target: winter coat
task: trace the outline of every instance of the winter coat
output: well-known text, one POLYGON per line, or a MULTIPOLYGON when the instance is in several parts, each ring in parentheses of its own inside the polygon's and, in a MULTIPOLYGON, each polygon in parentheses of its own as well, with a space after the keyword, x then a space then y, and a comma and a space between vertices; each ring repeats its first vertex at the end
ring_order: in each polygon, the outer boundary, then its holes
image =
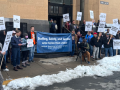
POLYGON ((109 45, 108 42, 110 38, 105 37, 103 41, 104 45, 105 48, 109 48, 112 47, 113 43, 113 39, 110 40, 109 45))
POLYGON ((100 46, 101 40, 100 38, 98 41, 98 37, 95 38, 94 36, 91 40, 90 44, 93 46, 98 47, 100 46))
POLYGON ((27 48, 27 39, 23 38, 21 39, 22 45, 24 43, 26 45, 21 46, 21 51, 26 51, 31 49, 32 48, 27 48))
POLYGON ((85 36, 85 40, 86 39, 88 44, 90 44, 91 39, 95 36, 91 35, 93 34, 89 35, 88 34, 85 36))
POLYGON ((11 40, 11 41, 12 48, 19 48, 21 47, 17 45, 20 44, 21 44, 21 38, 19 37, 13 36, 11 40))
POLYGON ((87 42, 83 43, 84 42, 80 43, 78 47, 82 50, 82 53, 86 53, 84 52, 89 51, 89 44, 87 42))

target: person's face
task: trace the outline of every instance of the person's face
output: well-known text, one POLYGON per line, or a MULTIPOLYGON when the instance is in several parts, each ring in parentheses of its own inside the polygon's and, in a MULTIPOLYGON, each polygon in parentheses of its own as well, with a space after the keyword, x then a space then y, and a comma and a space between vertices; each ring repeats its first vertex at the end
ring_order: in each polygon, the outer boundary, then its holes
POLYGON ((107 29, 108 34, 109 33, 109 29, 107 29))
POLYGON ((19 37, 21 34, 21 32, 15 34, 19 37))
POLYGON ((75 31, 72 31, 72 34, 75 34, 75 31))
POLYGON ((73 24, 75 24, 75 21, 73 21, 73 24))
POLYGON ((77 32, 78 35, 80 35, 80 32, 77 32))
POLYGON ((85 23, 85 20, 82 22, 85 23))
POLYGON ((94 37, 97 37, 97 34, 94 34, 94 37))
POLYGON ((49 21, 52 22, 53 22, 53 20, 49 21))
POLYGON ((12 36, 15 36, 16 33, 13 33, 12 36))
POLYGON ((34 27, 31 27, 31 31, 34 32, 34 27))
POLYGON ((93 24, 95 22, 93 19, 93 24))

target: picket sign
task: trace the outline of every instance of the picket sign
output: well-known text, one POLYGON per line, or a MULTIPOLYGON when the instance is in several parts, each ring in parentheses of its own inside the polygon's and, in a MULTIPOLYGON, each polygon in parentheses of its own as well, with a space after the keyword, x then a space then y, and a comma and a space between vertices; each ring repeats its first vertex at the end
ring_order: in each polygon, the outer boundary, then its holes
POLYGON ((117 30, 120 31, 120 24, 118 24, 119 29, 117 30))
POLYGON ((0 17, 0 30, 5 30, 6 28, 5 29, 5 24, 4 17, 0 17))
POLYGON ((113 49, 120 49, 120 40, 118 39, 114 39, 113 42, 113 49))
POLYGON ((115 24, 113 24, 111 28, 109 33, 112 35, 116 36, 117 32, 118 32, 119 26, 115 24))
POLYGON ((16 28, 20 28, 20 16, 14 15, 13 15, 13 23, 14 23, 13 27, 16 28))
POLYGON ((92 31, 92 21, 86 21, 85 30, 86 31, 92 31))
POLYGON ((104 29, 106 22, 101 22, 99 23, 98 32, 104 32, 104 29))
POLYGON ((91 9, 90 11, 90 18, 93 19, 94 19, 94 13, 91 9))
POLYGON ((9 31, 9 33, 8 31, 5 39, 4 44, 2 51, 2 53, 7 51, 11 40, 13 31, 9 31))
POLYGON ((113 24, 118 25, 118 19, 113 19, 113 24))
POLYGON ((32 47, 33 47, 33 39, 27 39, 27 48, 32 47))
POLYGON ((77 19, 75 20, 81 21, 82 16, 82 12, 77 12, 77 19))
POLYGON ((106 22, 106 13, 102 13, 99 15, 100 21, 101 22, 106 22))
POLYGON ((69 13, 65 14, 63 14, 63 22, 65 22, 70 21, 69 17, 69 13))

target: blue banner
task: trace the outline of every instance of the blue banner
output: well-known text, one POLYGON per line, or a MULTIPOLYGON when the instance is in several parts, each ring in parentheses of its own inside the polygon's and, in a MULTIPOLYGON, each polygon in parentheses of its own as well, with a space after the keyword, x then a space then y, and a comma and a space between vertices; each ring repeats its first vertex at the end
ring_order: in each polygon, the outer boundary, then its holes
POLYGON ((57 34, 42 32, 37 32, 37 53, 47 53, 62 52, 71 52, 72 50, 72 38, 71 33, 65 33, 57 34))

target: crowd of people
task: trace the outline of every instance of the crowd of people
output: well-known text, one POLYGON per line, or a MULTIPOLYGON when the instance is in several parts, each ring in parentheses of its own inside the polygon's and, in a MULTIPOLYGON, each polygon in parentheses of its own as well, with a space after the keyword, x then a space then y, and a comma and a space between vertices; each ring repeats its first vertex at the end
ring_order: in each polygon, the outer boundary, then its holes
POLYGON ((68 22, 66 22, 65 26, 70 32, 71 30, 72 36, 72 51, 70 55, 73 56, 74 56, 75 50, 78 55, 78 50, 82 50, 82 60, 85 61, 85 57, 87 56, 89 65, 90 63, 90 57, 94 59, 91 60, 95 61, 94 60, 102 59, 101 54, 101 52, 105 54, 105 57, 108 57, 108 55, 111 56, 111 57, 117 55, 115 54, 120 55, 120 51, 119 49, 117 54, 116 51, 116 49, 113 49, 113 39, 120 39, 120 32, 119 30, 116 36, 114 36, 109 33, 109 29, 107 29, 107 32, 103 33, 105 32, 97 32, 97 29, 99 28, 97 28, 99 24, 99 20, 98 23, 95 23, 94 19, 93 22, 93 27, 91 31, 87 32, 85 30, 85 20, 84 20, 82 25, 80 26, 78 26, 76 25, 74 20, 73 20, 71 25, 70 26, 68 22))
POLYGON ((11 63, 7 60, 9 59, 10 60, 12 65, 13 65, 13 69, 14 71, 18 71, 18 69, 24 69, 22 67, 24 67, 30 66, 30 63, 35 61, 32 59, 34 58, 35 46, 37 42, 36 37, 36 33, 34 31, 34 26, 31 26, 30 31, 31 32, 25 33, 24 32, 23 38, 19 37, 21 36, 21 31, 19 30, 13 30, 11 41, 9 47, 9 48, 6 52, 2 53, 2 51, 1 51, 4 44, 5 39, 6 35, 6 32, 4 31, 0 31, 0 55, 2 55, 4 55, 0 57, 4 59, 2 59, 0 59, 2 63, 1 69, 4 71, 9 71, 9 69, 7 69, 6 64, 7 63, 11 63), (29 47, 28 49, 27 44, 27 39, 33 39, 33 47, 29 47), (20 63, 21 59, 22 61, 22 66, 21 68, 20 63), (27 58, 28 56, 29 54, 29 59, 27 58), (5 58, 2 57, 4 56, 4 57, 5 58))

